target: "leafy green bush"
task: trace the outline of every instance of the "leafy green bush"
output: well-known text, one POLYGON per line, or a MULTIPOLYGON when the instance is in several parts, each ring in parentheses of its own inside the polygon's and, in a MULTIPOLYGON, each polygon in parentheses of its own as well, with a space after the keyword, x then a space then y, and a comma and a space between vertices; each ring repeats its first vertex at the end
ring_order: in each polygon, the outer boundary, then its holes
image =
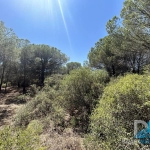
POLYGON ((6 86, 7 85, 3 83, 2 86, 2 88, 5 88, 6 86))
POLYGON ((6 82, 8 83, 3 83, 2 86, 2 88, 9 87, 11 86, 11 82, 6 82))
POLYGON ((52 89, 58 90, 60 86, 60 82, 63 78, 64 76, 59 74, 55 74, 45 79, 45 85, 44 90, 48 88, 49 89, 50 88, 54 88, 52 89))
POLYGON ((63 111, 57 102, 57 97, 54 90, 52 90, 48 92, 41 91, 25 105, 21 107, 17 114, 15 118, 15 125, 24 126, 28 125, 31 120, 38 119, 44 119, 44 117, 51 116, 50 118, 56 122, 54 123, 58 123, 59 124, 63 118, 64 113, 63 111))
POLYGON ((64 101, 63 105, 68 112, 71 116, 74 116, 71 120, 72 125, 83 131, 87 131, 88 121, 89 121, 89 117, 88 117, 91 113, 96 104, 98 99, 101 95, 103 91, 105 84, 109 79, 107 72, 101 70, 97 70, 93 71, 88 68, 81 68, 79 69, 78 69, 71 71, 69 75, 65 76, 63 81, 62 82, 60 90, 62 91, 63 103, 64 101))
POLYGON ((116 149, 124 138, 128 138, 129 139, 134 137, 133 132, 134 134, 134 120, 142 120, 147 121, 149 120, 150 106, 150 76, 134 75, 128 75, 126 76, 121 78, 116 80, 117 81, 112 82, 106 87, 97 107, 93 112, 91 116, 91 121, 90 128, 91 132, 87 137, 87 141, 86 141, 90 146, 89 142, 92 145, 97 145, 97 149, 116 149))
POLYGON ((147 65, 142 68, 142 73, 145 74, 150 75, 150 64, 147 65))
POLYGON ((18 150, 33 150, 35 149, 40 150, 44 150, 45 148, 40 147, 40 145, 39 134, 40 134, 42 130, 42 125, 39 123, 40 122, 35 120, 31 122, 26 129, 24 129, 13 127, 8 127, 8 126, 1 130, 0 131, 0 149, 3 150, 9 150, 13 149, 18 150))
POLYGON ((27 91, 26 95, 30 95, 28 96, 33 97, 40 91, 40 87, 39 87, 34 84, 32 85, 31 85, 29 89, 27 91))

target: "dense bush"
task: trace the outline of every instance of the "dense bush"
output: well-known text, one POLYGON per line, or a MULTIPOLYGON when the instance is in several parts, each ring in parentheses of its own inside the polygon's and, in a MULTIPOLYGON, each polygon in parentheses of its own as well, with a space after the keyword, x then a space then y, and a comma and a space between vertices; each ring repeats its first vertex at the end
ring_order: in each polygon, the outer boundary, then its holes
POLYGON ((53 75, 45 79, 45 85, 44 90, 48 89, 49 91, 51 87, 52 88, 55 90, 58 90, 60 86, 60 82, 63 78, 65 76, 58 74, 53 74, 53 75))
POLYGON ((70 123, 75 127, 76 127, 82 131, 87 131, 88 124, 89 118, 89 113, 90 115, 92 111, 96 104, 98 99, 101 95, 103 91, 103 89, 105 85, 109 79, 107 72, 101 70, 97 70, 93 71, 88 68, 82 68, 75 70, 71 71, 69 75, 65 76, 65 77, 62 83, 61 88, 63 99, 63 105, 71 117, 72 115, 70 123))
POLYGON ((91 122, 90 126, 91 132, 87 137, 87 141, 89 147, 92 146, 96 146, 96 149, 117 149, 117 147, 122 144, 121 143, 124 138, 131 139, 129 138, 133 139, 134 135, 134 120, 142 120, 147 121, 149 120, 150 106, 150 77, 148 76, 134 75, 128 75, 124 77, 122 77, 112 82, 106 87, 97 107, 93 112, 91 116, 91 122))
POLYGON ((17 150, 35 150, 33 149, 41 150, 45 150, 47 149, 43 147, 40 147, 40 143, 39 134, 40 134, 42 130, 42 125, 39 123, 40 122, 35 120, 31 122, 26 129, 24 129, 13 127, 5 127, 4 129, 0 130, 0 149, 3 150, 8 150, 12 149, 17 150))
POLYGON ((54 90, 52 90, 48 92, 41 91, 30 101, 25 105, 21 107, 21 108, 18 112, 15 118, 15 125, 24 126, 28 125, 30 121, 39 118, 37 119, 42 119, 50 115, 50 118, 55 121, 55 123, 59 124, 61 122, 61 118, 63 120, 64 115, 63 111, 60 106, 56 104, 57 102, 57 97, 54 90))

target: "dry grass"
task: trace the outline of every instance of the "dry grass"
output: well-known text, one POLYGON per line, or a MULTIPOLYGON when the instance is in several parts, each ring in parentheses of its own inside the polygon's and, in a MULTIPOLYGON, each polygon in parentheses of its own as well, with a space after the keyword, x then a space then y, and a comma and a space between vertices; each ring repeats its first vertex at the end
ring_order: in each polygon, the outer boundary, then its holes
POLYGON ((73 132, 71 128, 67 128, 61 133, 63 134, 59 134, 55 131, 51 131, 53 130, 51 128, 50 130, 46 132, 48 133, 43 133, 40 138, 41 138, 42 146, 46 146, 48 150, 85 150, 84 146, 83 145, 83 139, 78 135, 74 133, 73 132))
MULTIPOLYGON (((47 150, 85 150, 84 146, 83 145, 83 140, 80 136, 73 132, 74 131, 70 128, 66 128, 65 130, 60 129, 59 131, 59 127, 55 127, 55 126, 52 122, 54 121, 49 121, 49 118, 44 124, 43 120, 42 122, 45 127, 43 132, 40 136, 41 144, 40 146, 45 147, 47 147, 47 150)), ((11 125, 13 122, 14 117, 17 112, 17 110, 21 107, 23 103, 18 103, 18 101, 15 101, 16 98, 21 95, 20 91, 15 88, 8 88, 6 94, 2 92, 1 94, 0 92, 0 128, 2 128, 6 125, 11 125)), ((65 122, 69 122, 67 121, 70 120, 70 116, 68 115, 67 114, 64 118, 65 122)), ((44 117, 43 119, 45 120, 44 117)))
POLYGON ((19 104, 23 104, 23 101, 20 100, 19 102, 18 99, 16 97, 20 95, 21 95, 20 92, 21 89, 19 89, 15 87, 8 87, 6 93, 5 92, 3 88, 2 87, 2 91, 0 93, 0 128, 5 125, 11 125, 12 123, 12 121, 18 109, 18 107, 19 109, 21 105, 19 104))

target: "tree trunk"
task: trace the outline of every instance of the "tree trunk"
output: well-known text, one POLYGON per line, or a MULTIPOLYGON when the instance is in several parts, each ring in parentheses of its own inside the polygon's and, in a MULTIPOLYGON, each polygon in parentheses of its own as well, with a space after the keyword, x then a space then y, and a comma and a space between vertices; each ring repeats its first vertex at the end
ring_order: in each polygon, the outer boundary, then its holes
POLYGON ((8 82, 6 80, 5 92, 6 94, 6 90, 7 88, 8 82))
POLYGON ((4 75, 5 67, 3 65, 3 68, 1 77, 0 88, 0 92, 2 90, 2 88, 1 90, 2 86, 4 75))
POLYGON ((134 69, 133 67, 132 73, 136 73, 135 67, 134 69))
POLYGON ((116 72, 115 73, 115 68, 113 64, 112 66, 112 72, 113 76, 114 76, 116 72))
POLYGON ((26 92, 26 79, 25 75, 26 77, 25 72, 24 70, 24 74, 23 85, 23 94, 27 93, 26 92))
POLYGON ((41 77, 41 85, 44 86, 45 75, 45 71, 44 73, 45 69, 45 65, 43 64, 42 64, 41 77))
POLYGON ((1 92, 2 85, 0 83, 0 90, 1 92))
POLYGON ((138 64, 137 73, 140 74, 140 64, 138 64))
POLYGON ((9 79, 11 71, 11 69, 10 67, 6 75, 6 81, 5 92, 6 94, 6 91, 9 79))
POLYGON ((23 84, 23 94, 27 93, 26 92, 25 81, 23 84))
POLYGON ((19 81, 17 82, 18 88, 20 88, 20 82, 19 81))

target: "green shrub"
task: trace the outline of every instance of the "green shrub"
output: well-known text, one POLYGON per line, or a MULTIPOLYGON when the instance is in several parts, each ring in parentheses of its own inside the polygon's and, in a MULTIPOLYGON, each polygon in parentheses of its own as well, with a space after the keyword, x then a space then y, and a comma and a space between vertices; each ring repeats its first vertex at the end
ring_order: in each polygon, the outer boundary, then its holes
POLYGON ((50 118, 56 122, 54 123, 60 124, 60 123, 63 119, 64 112, 63 111, 57 102, 57 97, 54 90, 49 91, 51 92, 47 92, 41 91, 25 105, 21 107, 17 114, 15 118, 15 125, 24 126, 28 125, 31 120, 38 119, 43 119, 48 116, 52 116, 50 118))
POLYGON ((6 86, 6 84, 4 82, 2 85, 2 88, 5 88, 6 86))
POLYGON ((126 138, 131 139, 129 138, 133 139, 134 135, 133 136, 134 130, 134 120, 143 120, 148 121, 149 119, 150 107, 150 77, 148 76, 136 75, 128 75, 126 76, 121 78, 116 80, 117 81, 112 82, 106 87, 97 107, 93 112, 91 116, 91 121, 90 128, 91 132, 92 133, 87 136, 87 143, 93 145, 93 144, 98 146, 97 149, 116 149, 121 143, 122 139, 126 138))
MULTIPOLYGON (((6 83, 5 82, 2 84, 2 88, 5 88, 6 87, 6 83)), ((11 86, 11 82, 7 82, 7 87, 10 87, 11 86)))
POLYGON ((19 150, 35 150, 33 149, 42 150, 42 149, 44 150, 44 146, 43 148, 41 147, 40 146, 39 134, 40 134, 42 130, 42 125, 39 123, 40 122, 35 120, 31 122, 26 129, 17 128, 15 127, 8 127, 8 126, 1 130, 0 131, 0 149, 3 150, 12 150, 10 149, 19 150))
POLYGON ((32 85, 31 85, 29 89, 28 89, 26 94, 30 96, 30 97, 34 97, 40 90, 40 87, 38 87, 34 84, 32 85))
POLYGON ((97 70, 93 71, 87 68, 82 68, 75 70, 71 71, 69 75, 65 76, 62 82, 60 90, 62 91, 63 103, 64 108, 67 110, 70 115, 76 117, 73 119, 71 119, 71 123, 75 128, 76 126, 79 130, 86 131, 87 131, 88 121, 89 121, 89 117, 88 117, 91 113, 96 104, 98 99, 101 95, 106 82, 108 82, 109 78, 107 72, 101 70, 97 70))
POLYGON ((45 86, 43 90, 47 89, 48 87, 48 89, 52 88, 56 90, 58 90, 60 85, 60 81, 62 80, 64 76, 59 74, 55 74, 45 79, 45 86))

